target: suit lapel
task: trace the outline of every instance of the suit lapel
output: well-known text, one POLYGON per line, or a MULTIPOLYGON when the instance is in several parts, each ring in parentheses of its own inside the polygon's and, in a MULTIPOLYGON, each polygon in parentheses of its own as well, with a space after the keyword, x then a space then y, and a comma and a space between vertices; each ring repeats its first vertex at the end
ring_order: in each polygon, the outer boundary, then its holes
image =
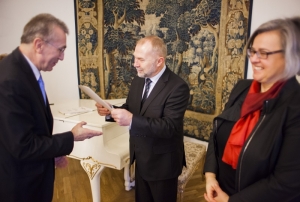
POLYGON ((45 104, 42 93, 39 86, 38 82, 30 66, 27 61, 22 54, 19 49, 18 47, 14 52, 15 54, 15 56, 20 64, 20 71, 23 71, 26 76, 25 75, 33 90, 34 88, 35 94, 36 96, 39 101, 38 104, 39 102, 40 107, 44 113, 47 119, 47 121, 49 125, 49 129, 53 130, 52 129, 52 115, 49 106, 47 97, 46 99, 47 101, 45 106, 45 104))
POLYGON ((130 101, 131 99, 134 107, 132 109, 134 113, 139 113, 141 108, 141 102, 143 90, 145 82, 145 79, 137 76, 133 79, 134 85, 132 82, 131 87, 133 87, 129 90, 133 93, 128 94, 130 95, 130 101))

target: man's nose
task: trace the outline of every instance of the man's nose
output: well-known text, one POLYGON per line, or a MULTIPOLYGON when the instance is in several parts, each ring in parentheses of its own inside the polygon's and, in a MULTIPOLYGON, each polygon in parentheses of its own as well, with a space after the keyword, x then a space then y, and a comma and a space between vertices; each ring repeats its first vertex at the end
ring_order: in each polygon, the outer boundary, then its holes
POLYGON ((61 62, 64 58, 64 54, 66 53, 62 52, 61 52, 59 56, 59 60, 61 60, 61 62))

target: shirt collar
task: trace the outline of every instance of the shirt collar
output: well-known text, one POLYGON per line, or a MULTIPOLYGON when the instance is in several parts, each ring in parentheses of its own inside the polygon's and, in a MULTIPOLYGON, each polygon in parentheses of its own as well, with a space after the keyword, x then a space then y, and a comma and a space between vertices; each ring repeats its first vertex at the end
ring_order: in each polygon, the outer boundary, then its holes
POLYGON ((40 72, 35 65, 31 62, 29 58, 23 54, 23 55, 29 64, 36 78, 37 81, 40 77, 41 75, 41 73, 40 72))
POLYGON ((166 69, 166 66, 164 66, 160 72, 156 75, 155 76, 150 78, 152 82, 152 84, 156 84, 159 79, 166 69))

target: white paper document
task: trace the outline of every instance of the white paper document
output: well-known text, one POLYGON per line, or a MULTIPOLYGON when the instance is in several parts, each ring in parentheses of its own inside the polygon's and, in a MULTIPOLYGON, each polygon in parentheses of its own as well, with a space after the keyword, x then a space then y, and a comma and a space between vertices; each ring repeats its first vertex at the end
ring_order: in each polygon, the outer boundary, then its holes
POLYGON ((66 116, 75 115, 81 114, 94 111, 96 109, 93 109, 85 107, 77 107, 77 108, 61 109, 58 110, 60 113, 66 116))
POLYGON ((112 109, 112 107, 100 98, 92 89, 87 86, 81 85, 79 85, 79 88, 85 93, 92 99, 98 103, 99 104, 100 104, 104 107, 111 111, 112 109))

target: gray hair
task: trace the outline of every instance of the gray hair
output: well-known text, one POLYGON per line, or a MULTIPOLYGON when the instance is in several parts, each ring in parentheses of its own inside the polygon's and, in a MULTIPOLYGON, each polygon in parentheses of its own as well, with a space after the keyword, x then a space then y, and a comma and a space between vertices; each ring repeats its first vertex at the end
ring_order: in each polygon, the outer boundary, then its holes
POLYGON ((251 48, 256 37, 258 35, 265 32, 274 31, 278 31, 280 35, 282 49, 283 49, 285 57, 285 69, 281 79, 286 80, 296 75, 296 74, 300 75, 300 16, 297 17, 277 19, 272 20, 265 23, 259 26, 254 32, 248 41, 247 48, 251 48))
POLYGON ((53 16, 53 15, 45 13, 41 13, 43 14, 39 14, 34 17, 25 25, 21 39, 21 43, 23 43, 27 44, 32 42, 35 38, 39 37, 44 40, 51 41, 53 38, 53 29, 54 27, 58 27, 62 29, 66 34, 70 34, 68 28, 65 23, 53 16))

